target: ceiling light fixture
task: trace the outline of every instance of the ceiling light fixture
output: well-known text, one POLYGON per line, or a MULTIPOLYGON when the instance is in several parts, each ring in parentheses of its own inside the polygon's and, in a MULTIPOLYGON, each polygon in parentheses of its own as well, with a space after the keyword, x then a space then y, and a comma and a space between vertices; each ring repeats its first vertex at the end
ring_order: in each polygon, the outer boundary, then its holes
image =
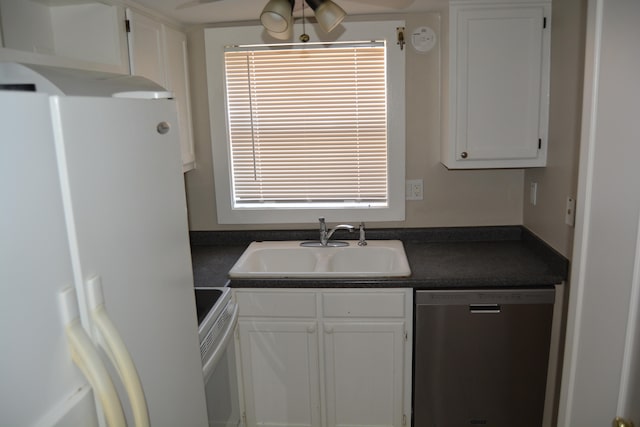
POLYGON ((305 0, 308 5, 313 9, 318 23, 324 31, 331 32, 334 28, 340 24, 346 15, 346 12, 339 6, 331 0, 305 0))
POLYGON ((295 0, 270 0, 264 8, 261 14, 260 19, 263 26, 270 35, 279 39, 289 39, 293 33, 293 21, 292 14, 295 0))
MULTIPOLYGON (((268 34, 276 38, 284 40, 291 37, 293 32, 293 17, 292 17, 295 0, 269 0, 262 12, 260 18, 261 22, 268 34)), ((346 15, 346 12, 339 6, 331 0, 300 0, 306 2, 309 7, 314 11, 317 22, 324 31, 331 32, 334 28, 340 24, 346 15)))

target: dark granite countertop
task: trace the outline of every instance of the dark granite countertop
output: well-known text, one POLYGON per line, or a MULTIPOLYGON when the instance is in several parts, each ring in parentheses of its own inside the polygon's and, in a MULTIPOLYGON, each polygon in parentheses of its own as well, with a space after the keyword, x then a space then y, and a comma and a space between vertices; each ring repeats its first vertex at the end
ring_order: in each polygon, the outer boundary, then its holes
MULTIPOLYGON (((525 228, 519 226, 477 227, 398 229, 367 229, 367 239, 402 239, 412 273, 408 278, 356 279, 229 279, 227 273, 252 240, 304 240, 317 239, 317 230, 191 232, 192 257, 195 286, 223 286, 228 283, 231 287, 271 287, 278 288, 297 287, 393 287, 430 288, 510 288, 553 285, 566 280, 568 272, 568 261, 525 228)), ((337 240, 345 236, 336 234, 337 240)))

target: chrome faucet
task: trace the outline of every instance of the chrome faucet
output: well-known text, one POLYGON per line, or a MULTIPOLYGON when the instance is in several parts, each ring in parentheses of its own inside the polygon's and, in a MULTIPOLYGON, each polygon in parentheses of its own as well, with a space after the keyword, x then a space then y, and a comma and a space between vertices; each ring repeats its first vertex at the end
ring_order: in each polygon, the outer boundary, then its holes
POLYGON ((354 232, 354 228, 352 225, 342 224, 337 226, 330 230, 327 227, 324 217, 320 217, 319 222, 320 240, 321 246, 328 246, 328 242, 330 238, 331 238, 335 231, 342 229, 347 230, 350 232, 354 232))

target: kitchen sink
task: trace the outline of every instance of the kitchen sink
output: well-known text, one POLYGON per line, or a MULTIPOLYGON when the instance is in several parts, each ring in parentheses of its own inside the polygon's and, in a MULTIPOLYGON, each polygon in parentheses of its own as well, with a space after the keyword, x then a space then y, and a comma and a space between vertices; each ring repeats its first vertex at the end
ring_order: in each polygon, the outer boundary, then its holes
POLYGON ((402 242, 398 240, 369 240, 366 246, 359 246, 357 241, 347 241, 347 246, 340 247, 302 246, 300 241, 264 241, 251 243, 229 272, 230 278, 359 278, 382 277, 408 277, 411 273, 402 242))

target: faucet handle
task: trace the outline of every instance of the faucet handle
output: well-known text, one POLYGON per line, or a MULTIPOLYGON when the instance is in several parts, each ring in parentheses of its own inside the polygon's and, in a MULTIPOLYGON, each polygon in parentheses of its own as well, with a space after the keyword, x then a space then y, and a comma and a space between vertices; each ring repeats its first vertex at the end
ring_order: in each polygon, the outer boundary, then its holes
POLYGON ((359 227, 359 238, 358 245, 361 246, 366 246, 367 244, 367 242, 365 236, 365 226, 364 222, 360 222, 359 227))

